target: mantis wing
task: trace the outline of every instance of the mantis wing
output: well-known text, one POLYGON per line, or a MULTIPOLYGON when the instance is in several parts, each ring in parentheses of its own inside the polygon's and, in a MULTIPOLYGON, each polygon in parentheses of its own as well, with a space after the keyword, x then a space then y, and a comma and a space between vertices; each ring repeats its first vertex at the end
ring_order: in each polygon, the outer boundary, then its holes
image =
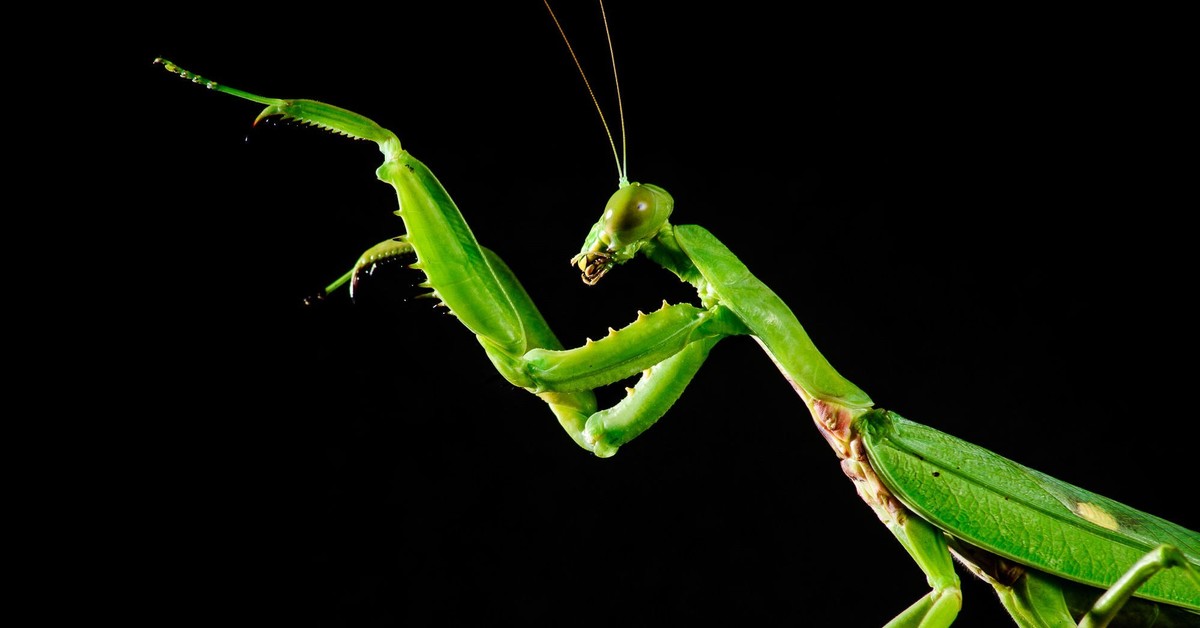
MULTIPOLYGON (((1025 565, 1095 587, 1107 588, 1141 557, 1160 544, 1174 545, 1186 554, 1193 565, 1200 569, 1200 534, 1173 523, 1051 477, 1007 459, 981 447, 885 411, 874 411, 863 416, 861 430, 873 468, 900 501, 924 518, 973 545, 1025 565)), ((1137 590, 1139 596, 1200 611, 1197 592, 1182 570, 1165 570, 1137 590)))

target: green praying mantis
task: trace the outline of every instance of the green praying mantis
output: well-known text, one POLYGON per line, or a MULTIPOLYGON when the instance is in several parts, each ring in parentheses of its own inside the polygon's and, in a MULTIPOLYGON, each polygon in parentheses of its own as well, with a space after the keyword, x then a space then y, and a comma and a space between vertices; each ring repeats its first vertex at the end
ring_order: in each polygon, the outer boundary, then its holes
POLYGON ((415 253, 431 290, 476 336, 493 364, 510 382, 540 396, 579 446, 608 457, 667 412, 719 339, 747 334, 759 341, 804 402, 866 500, 926 572, 934 590, 897 618, 895 625, 949 625, 958 609, 958 580, 950 560, 951 549, 997 586, 1006 607, 1021 625, 1050 625, 1070 620, 1127 572, 1148 579, 1119 585, 1091 622, 1101 626, 1112 616, 1160 612, 1186 626, 1198 606, 1196 533, 1027 470, 981 449, 874 407, 870 399, 825 362, 788 308, 705 229, 669 223, 671 196, 659 187, 631 184, 620 187, 573 261, 592 284, 638 253, 670 270, 697 290, 700 305, 674 304, 652 312, 608 337, 574 350, 562 350, 516 280, 493 254, 481 247, 429 170, 400 147, 394 135, 359 115, 320 103, 266 99, 209 83, 216 88, 269 106, 263 115, 284 115, 378 143, 386 158, 378 176, 398 189, 406 237, 387 241, 367 255, 360 270, 375 257, 415 253), (1045 551, 1030 553, 1029 544, 1004 536, 1037 531, 1061 548, 1095 547, 1112 559, 1083 560, 1045 551), (1006 529, 974 525, 937 498, 944 492, 976 497, 969 511, 990 512, 988 519, 1020 520, 1023 524, 1006 529), (590 389, 646 372, 629 397, 612 408, 596 411, 590 389), (1152 552, 1163 543, 1176 549, 1159 555, 1152 552), (993 501, 1000 510, 988 511, 982 504, 993 501), (1148 596, 1129 598, 1139 586, 1148 596), (1061 579, 1082 579, 1084 587, 1061 579))

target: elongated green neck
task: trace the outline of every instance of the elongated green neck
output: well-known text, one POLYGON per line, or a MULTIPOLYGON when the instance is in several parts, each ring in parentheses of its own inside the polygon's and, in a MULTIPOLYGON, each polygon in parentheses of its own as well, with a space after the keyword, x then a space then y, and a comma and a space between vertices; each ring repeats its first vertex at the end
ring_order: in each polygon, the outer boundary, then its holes
POLYGON ((796 316, 782 299, 754 275, 729 249, 707 230, 696 225, 671 225, 647 243, 646 255, 695 287, 704 308, 724 307, 736 314, 807 403, 817 400, 850 408, 868 408, 873 404, 867 394, 837 372, 816 347, 796 316))

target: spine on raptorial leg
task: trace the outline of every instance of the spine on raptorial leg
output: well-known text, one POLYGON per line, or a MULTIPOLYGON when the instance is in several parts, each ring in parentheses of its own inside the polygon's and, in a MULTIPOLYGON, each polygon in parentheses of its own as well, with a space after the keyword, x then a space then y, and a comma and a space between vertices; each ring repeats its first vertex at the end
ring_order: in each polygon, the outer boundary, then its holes
POLYGON ((319 101, 304 99, 287 99, 269 98, 223 85, 186 70, 168 60, 158 57, 153 62, 163 65, 166 70, 209 89, 268 106, 255 118, 254 125, 266 118, 276 116, 289 120, 293 120, 355 139, 375 141, 387 160, 401 152, 399 140, 393 133, 366 117, 351 111, 319 101))
POLYGON ((612 407, 595 413, 587 419, 582 437, 597 457, 609 457, 615 454, 620 446, 635 438, 658 421, 678 399, 701 366, 711 350, 724 336, 718 335, 693 342, 671 357, 646 369, 636 384, 626 390, 626 396, 612 407))
POLYGON ((419 258, 416 266, 427 275, 426 286, 458 319, 484 342, 496 347, 508 356, 516 357, 539 345, 531 335, 530 327, 544 327, 539 314, 533 319, 537 309, 515 280, 506 281, 500 276, 504 269, 497 268, 476 239, 456 205, 432 172, 412 155, 402 152, 379 167, 377 177, 395 187, 400 207, 397 213, 404 221, 408 240, 419 258))
POLYGON ((669 305, 664 301, 660 309, 649 314, 638 312, 636 320, 620 330, 609 329, 608 335, 598 340, 588 339, 584 346, 564 351, 555 351, 538 348, 527 352, 522 358, 533 387, 532 392, 586 390, 614 383, 646 369, 678 353, 691 343, 715 335, 727 335, 728 325, 720 316, 687 304, 669 305))

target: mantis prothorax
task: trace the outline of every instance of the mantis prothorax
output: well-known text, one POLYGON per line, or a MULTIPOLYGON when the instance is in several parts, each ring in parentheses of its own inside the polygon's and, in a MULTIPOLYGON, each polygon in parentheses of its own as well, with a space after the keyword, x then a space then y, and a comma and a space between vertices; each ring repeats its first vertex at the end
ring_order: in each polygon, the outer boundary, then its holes
POLYGON ((962 603, 952 553, 994 586, 1015 621, 1022 626, 1105 625, 1117 615, 1136 626, 1141 617, 1158 617, 1159 625, 1195 625, 1200 605, 1200 534, 1038 473, 975 446, 875 407, 870 397, 835 371, 813 344, 790 309, 714 236, 700 226, 671 224, 673 199, 659 186, 622 182, 572 261, 592 285, 639 252, 695 287, 701 305, 675 304, 638 316, 635 322, 581 348, 564 350, 504 262, 478 243, 452 200, 425 165, 402 149, 396 135, 358 114, 319 102, 265 98, 212 83, 163 60, 168 69, 217 90, 268 106, 258 117, 283 116, 377 143, 385 159, 376 176, 396 189, 406 233, 371 250, 345 280, 378 258, 414 253, 431 292, 477 337, 487 356, 508 381, 541 397, 576 443, 599 456, 610 456, 668 412, 718 340, 747 334, 757 341, 796 391, 865 500, 927 574, 933 591, 898 616, 892 626, 951 625, 962 603), (643 376, 625 399, 609 409, 598 410, 592 389, 639 374, 643 376), (1090 561, 1029 549, 1029 531, 1035 531, 1057 546, 1089 553, 1090 561), (1020 522, 1010 526, 989 525, 996 520, 1020 522), (972 516, 974 512, 989 512, 985 521, 972 516))

